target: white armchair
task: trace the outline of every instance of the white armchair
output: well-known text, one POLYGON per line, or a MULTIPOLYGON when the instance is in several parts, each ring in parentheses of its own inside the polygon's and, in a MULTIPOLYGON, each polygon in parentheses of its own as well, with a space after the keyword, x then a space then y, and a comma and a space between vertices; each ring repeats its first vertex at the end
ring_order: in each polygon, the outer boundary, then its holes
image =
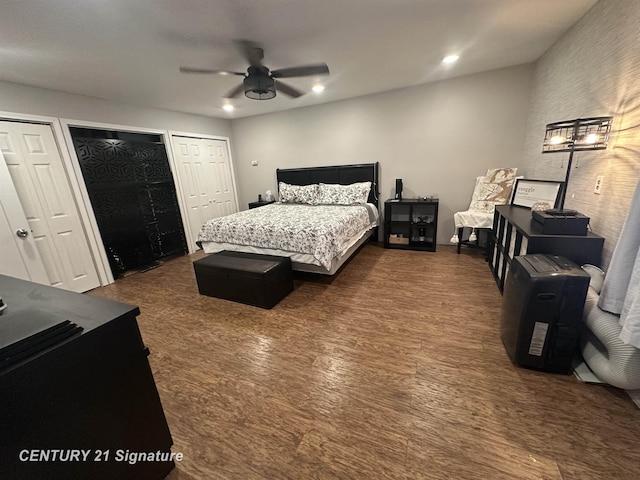
POLYGON ((457 253, 460 253, 462 245, 472 245, 480 248, 480 233, 488 234, 493 225, 493 219, 495 205, 505 204, 509 201, 518 168, 497 168, 488 170, 484 176, 477 177, 469 208, 467 211, 455 212, 454 217, 455 230, 450 242, 457 245, 457 253))

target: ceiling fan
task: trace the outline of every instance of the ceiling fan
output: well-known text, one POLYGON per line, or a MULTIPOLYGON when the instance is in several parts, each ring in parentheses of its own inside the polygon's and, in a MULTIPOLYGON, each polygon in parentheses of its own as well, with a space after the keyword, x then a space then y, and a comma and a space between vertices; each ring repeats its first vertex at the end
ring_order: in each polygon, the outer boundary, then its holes
POLYGON ((266 100, 276 97, 276 90, 296 99, 305 93, 279 80, 282 78, 286 78, 329 74, 328 66, 324 63, 286 68, 270 71, 262 62, 264 55, 264 50, 258 43, 245 40, 239 40, 235 42, 243 56, 250 64, 246 73, 216 69, 205 69, 186 67, 180 67, 181 73, 194 73, 207 74, 211 73, 223 75, 237 75, 244 76, 243 83, 239 85, 226 94, 224 98, 236 98, 243 92, 249 98, 257 100, 266 100))

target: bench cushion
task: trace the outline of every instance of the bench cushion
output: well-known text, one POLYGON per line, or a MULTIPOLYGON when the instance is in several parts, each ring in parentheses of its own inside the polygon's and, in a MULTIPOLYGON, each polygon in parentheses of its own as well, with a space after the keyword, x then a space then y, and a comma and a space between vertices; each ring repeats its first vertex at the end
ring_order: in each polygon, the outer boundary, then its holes
POLYGON ((265 308, 271 308, 293 290, 293 277, 290 258, 241 252, 223 251, 203 258, 194 262, 194 269, 200 294, 206 295, 265 308))

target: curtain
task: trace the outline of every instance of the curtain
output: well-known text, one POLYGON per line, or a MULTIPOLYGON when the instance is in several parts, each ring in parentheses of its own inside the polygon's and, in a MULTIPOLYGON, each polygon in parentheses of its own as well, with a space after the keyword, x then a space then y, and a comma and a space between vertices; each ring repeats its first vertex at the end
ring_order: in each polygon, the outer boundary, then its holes
POLYGON ((620 324, 622 328, 619 338, 625 343, 640 348, 640 181, 636 188, 628 214, 612 257, 611 263, 607 272, 598 304, 598 308, 620 315, 620 324))

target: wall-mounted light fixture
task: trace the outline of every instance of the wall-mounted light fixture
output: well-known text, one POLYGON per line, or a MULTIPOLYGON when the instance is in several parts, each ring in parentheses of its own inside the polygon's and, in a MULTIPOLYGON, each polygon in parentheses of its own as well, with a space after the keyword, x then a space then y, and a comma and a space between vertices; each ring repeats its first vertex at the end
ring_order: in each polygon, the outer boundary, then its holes
POLYGON ((613 117, 609 116, 600 117, 584 118, 547 124, 542 153, 563 152, 570 152, 564 185, 559 202, 559 211, 563 211, 571 170, 573 155, 575 151, 599 150, 606 149, 609 135, 611 129, 613 117))

